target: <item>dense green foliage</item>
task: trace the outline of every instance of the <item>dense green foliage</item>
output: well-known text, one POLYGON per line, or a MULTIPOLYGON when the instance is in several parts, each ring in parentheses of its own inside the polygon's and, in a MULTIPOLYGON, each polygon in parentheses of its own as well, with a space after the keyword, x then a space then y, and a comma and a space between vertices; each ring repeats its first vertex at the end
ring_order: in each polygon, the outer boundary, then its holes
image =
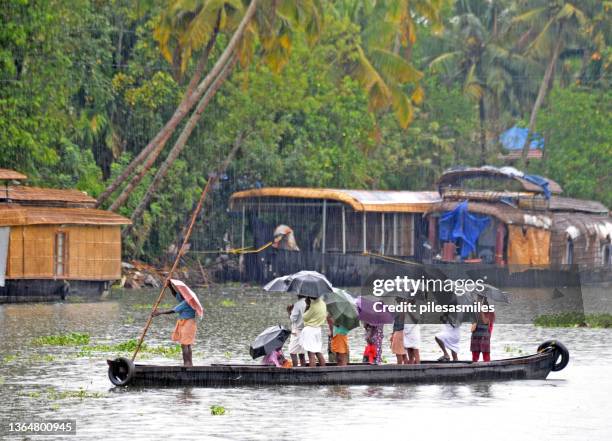
MULTIPOLYGON (((499 133, 517 123, 525 125, 546 66, 549 41, 537 41, 537 50, 528 51, 530 31, 516 18, 539 5, 537 0, 496 0, 486 7, 480 1, 417 1, 410 15, 400 14, 403 2, 344 1, 324 3, 324 24, 315 44, 298 30, 282 30, 292 35, 291 47, 281 38, 283 69, 269 63, 273 48, 255 40, 252 63, 241 63, 215 97, 139 223, 126 241, 127 254, 151 260, 162 256, 180 232, 207 178, 237 141, 242 146, 214 194, 209 220, 199 225, 195 239, 203 249, 222 245, 227 201, 230 192, 259 185, 314 186, 397 189, 429 189, 445 167, 462 164, 478 164, 482 156, 491 164, 501 165, 499 133), (396 29, 403 29, 392 52, 380 47, 396 29)), ((156 34, 168 3, 164 1, 111 0, 6 0, 0 7, 3 25, 0 29, 0 166, 29 174, 29 185, 79 188, 97 197, 169 119, 181 99, 205 40, 181 48, 180 71, 162 55, 156 34)), ((547 140, 544 161, 528 164, 531 170, 559 180, 569 196, 593 198, 612 206, 612 156, 609 79, 611 53, 609 47, 609 12, 599 2, 589 0, 583 3, 586 25, 576 24, 560 55, 558 71, 536 124, 547 140)), ((153 175, 147 174, 120 211, 128 216, 144 195, 153 175)), ((228 42, 228 34, 221 33, 207 63, 210 68, 228 42)), ((152 172, 167 155, 164 150, 152 172)))

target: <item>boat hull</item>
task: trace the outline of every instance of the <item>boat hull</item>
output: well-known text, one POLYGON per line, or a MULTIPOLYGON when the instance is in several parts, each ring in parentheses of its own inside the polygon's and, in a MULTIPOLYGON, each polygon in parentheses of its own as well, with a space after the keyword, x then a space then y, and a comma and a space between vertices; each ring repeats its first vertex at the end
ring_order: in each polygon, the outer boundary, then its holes
POLYGON ((395 365, 391 364, 379 365, 356 364, 343 367, 331 366, 313 368, 299 367, 289 369, 255 365, 219 365, 186 367, 180 366, 161 366, 136 364, 129 385, 140 386, 187 386, 212 387, 302 385, 358 385, 487 381, 545 379, 552 369, 555 361, 554 351, 548 351, 529 356, 489 362, 425 362, 419 365, 395 365))

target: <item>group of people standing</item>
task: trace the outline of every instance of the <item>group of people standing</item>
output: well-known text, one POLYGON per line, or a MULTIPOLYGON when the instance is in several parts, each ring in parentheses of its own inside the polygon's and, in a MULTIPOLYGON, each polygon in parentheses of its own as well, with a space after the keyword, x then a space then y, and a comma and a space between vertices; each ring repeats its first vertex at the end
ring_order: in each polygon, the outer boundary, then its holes
MULTIPOLYGON (((477 362, 482 352, 483 361, 487 362, 490 361, 490 342, 495 320, 495 312, 479 312, 471 325, 471 333, 470 350, 472 353, 472 361, 477 362)), ((435 336, 435 340, 444 354, 437 361, 450 361, 452 356, 452 361, 457 361, 461 338, 460 324, 454 322, 447 317, 446 318, 442 331, 435 336)), ((488 305, 488 300, 484 297, 479 297, 478 302, 484 305, 488 305)))
MULTIPOLYGON (((348 328, 335 324, 332 317, 328 315, 326 305, 322 298, 315 299, 299 296, 297 302, 286 307, 291 323, 291 334, 289 344, 289 351, 292 366, 325 366, 326 362, 323 353, 322 327, 327 324, 329 334, 329 351, 334 354, 337 366, 346 366, 349 361, 348 328)), ((418 317, 409 312, 396 313, 390 343, 392 353, 396 356, 396 364, 420 364, 421 332, 418 317)), ((490 341, 495 315, 492 311, 478 314, 471 326, 471 349, 473 362, 478 361, 482 352, 483 361, 490 361, 490 341)), ((444 354, 437 361, 457 361, 461 337, 460 324, 454 323, 449 319, 443 324, 443 330, 436 335, 435 340, 444 354)), ((364 323, 366 347, 363 354, 363 362, 374 364, 381 364, 384 339, 383 325, 364 323)), ((480 302, 488 304, 486 298, 480 298, 480 302)))

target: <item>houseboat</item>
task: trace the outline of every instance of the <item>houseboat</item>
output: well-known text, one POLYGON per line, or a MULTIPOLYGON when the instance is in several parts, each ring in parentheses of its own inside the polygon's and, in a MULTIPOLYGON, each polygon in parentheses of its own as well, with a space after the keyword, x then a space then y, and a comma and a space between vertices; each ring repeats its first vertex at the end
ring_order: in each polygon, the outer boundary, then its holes
POLYGON ((525 174, 511 167, 484 167, 448 169, 439 179, 436 191, 389 191, 278 187, 252 189, 234 193, 230 199, 230 210, 239 221, 239 234, 233 234, 235 247, 257 249, 262 251, 242 255, 239 268, 241 280, 265 282, 277 276, 307 269, 323 272, 338 286, 357 286, 362 284, 375 265, 394 267, 415 263, 439 266, 451 277, 458 276, 487 277, 488 282, 500 286, 564 286, 610 278, 612 267, 611 251, 612 221, 608 208, 598 202, 562 197, 560 185, 549 179, 525 174), (466 222, 468 229, 459 228, 466 222))
POLYGON ((124 217, 111 212, 93 208, 96 200, 78 190, 39 188, 21 185, 26 176, 11 170, 0 170, 0 303, 31 301, 47 301, 61 299, 69 295, 87 296, 100 294, 109 288, 111 282, 121 278, 121 226, 131 222, 124 217))

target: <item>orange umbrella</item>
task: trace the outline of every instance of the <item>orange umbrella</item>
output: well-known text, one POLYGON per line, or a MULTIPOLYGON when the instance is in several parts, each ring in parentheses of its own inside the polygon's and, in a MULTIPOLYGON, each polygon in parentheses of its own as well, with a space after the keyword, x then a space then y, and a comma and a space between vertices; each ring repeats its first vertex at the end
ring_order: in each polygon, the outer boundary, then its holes
POLYGON ((174 292, 178 292, 182 297, 195 311, 198 317, 202 317, 203 313, 203 309, 201 304, 196 294, 183 282, 177 279, 170 279, 170 283, 171 287, 174 292))

